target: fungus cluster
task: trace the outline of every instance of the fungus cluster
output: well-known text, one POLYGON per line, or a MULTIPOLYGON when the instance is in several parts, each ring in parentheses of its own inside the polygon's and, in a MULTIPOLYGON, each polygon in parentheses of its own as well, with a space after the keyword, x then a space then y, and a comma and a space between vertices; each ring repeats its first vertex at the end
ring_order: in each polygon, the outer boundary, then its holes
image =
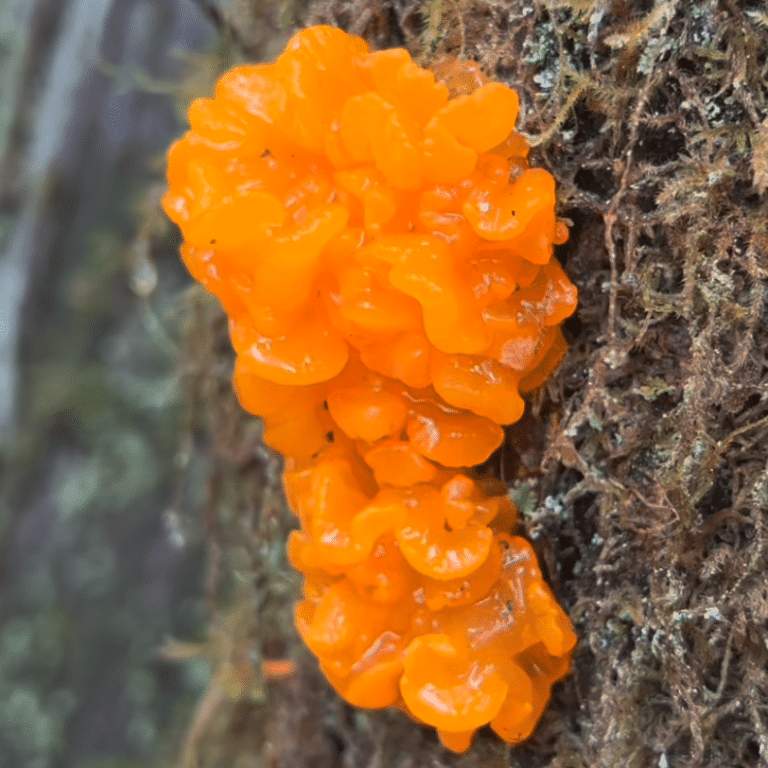
POLYGON ((182 256, 192 275, 223 302, 237 356, 233 383, 244 409, 264 419, 264 441, 285 457, 285 493, 302 526, 288 540, 290 561, 305 575, 304 594, 296 609, 296 626, 331 683, 346 700, 361 707, 396 706, 437 729, 444 744, 458 752, 468 747, 475 729, 488 724, 509 743, 529 736, 549 697, 551 685, 568 671, 575 638, 570 623, 546 586, 529 543, 514 534, 517 512, 498 482, 480 479, 471 471, 503 443, 503 426, 519 419, 525 409, 521 395, 543 383, 566 351, 559 325, 576 307, 576 291, 552 256, 552 245, 567 238, 567 228, 554 217, 554 181, 546 171, 528 167, 526 142, 514 130, 518 101, 513 89, 486 80, 475 66, 453 64, 436 75, 417 66, 402 49, 370 53, 362 40, 327 26, 298 32, 275 63, 235 67, 218 81, 214 99, 196 99, 189 111, 191 129, 170 151, 165 211, 183 232, 182 256))

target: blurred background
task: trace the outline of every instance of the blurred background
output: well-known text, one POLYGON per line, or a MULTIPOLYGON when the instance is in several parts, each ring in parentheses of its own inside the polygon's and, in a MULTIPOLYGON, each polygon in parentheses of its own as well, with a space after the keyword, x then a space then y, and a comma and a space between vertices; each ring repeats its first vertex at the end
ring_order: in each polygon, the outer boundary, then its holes
MULTIPOLYGON (((184 130, 184 113, 191 96, 209 93, 216 76, 237 56, 271 55, 288 37, 268 19, 256 19, 249 4, 162 0, 0 0, 0 533, 2 537, 0 612, 0 767, 5 768, 139 766, 157 763, 187 724, 195 704, 210 682, 210 663, 187 648, 184 664, 173 663, 163 651, 171 638, 204 639, 206 619, 200 501, 206 495, 208 442, 203 428, 196 429, 184 355, 196 294, 177 255, 178 237, 157 206, 164 189, 164 157, 170 142, 184 130)), ((284 15, 278 26, 286 29, 292 18, 284 15)))

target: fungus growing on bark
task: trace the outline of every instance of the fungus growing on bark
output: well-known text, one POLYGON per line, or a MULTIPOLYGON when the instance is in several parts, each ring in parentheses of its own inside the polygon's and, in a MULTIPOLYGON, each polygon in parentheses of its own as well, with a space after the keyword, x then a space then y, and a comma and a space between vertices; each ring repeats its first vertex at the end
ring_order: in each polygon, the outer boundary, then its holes
POLYGON ((529 167, 525 141, 515 131, 517 93, 499 83, 486 82, 477 69, 443 67, 442 83, 400 49, 370 53, 362 40, 329 27, 312 27, 296 34, 276 63, 238 66, 219 79, 213 99, 196 99, 189 111, 191 130, 169 151, 169 189, 162 204, 184 233, 183 258, 193 276, 219 298, 228 315, 237 358, 233 382, 242 406, 264 420, 264 441, 285 457, 284 489, 302 527, 288 542, 290 562, 305 574, 304 596, 296 609, 296 625, 333 686, 350 702, 362 707, 398 706, 419 721, 435 726, 447 747, 466 750, 475 729, 487 723, 503 738, 513 743, 529 736, 548 699, 551 685, 567 673, 576 636, 540 575, 531 546, 513 534, 516 511, 508 499, 471 472, 503 443, 502 425, 519 420, 525 407, 521 395, 543 383, 566 351, 559 325, 576 307, 576 290, 552 256, 552 244, 566 240, 567 230, 555 217, 554 179, 544 170, 529 167))

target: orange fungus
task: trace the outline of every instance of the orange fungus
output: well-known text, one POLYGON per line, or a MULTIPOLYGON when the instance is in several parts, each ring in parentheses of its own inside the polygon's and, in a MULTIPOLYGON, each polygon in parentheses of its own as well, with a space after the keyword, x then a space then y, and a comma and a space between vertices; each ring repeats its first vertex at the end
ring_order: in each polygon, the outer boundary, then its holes
POLYGON ((546 171, 528 166, 526 141, 514 130, 519 98, 510 87, 487 81, 476 66, 440 63, 432 73, 415 65, 404 50, 370 52, 363 40, 322 25, 298 32, 275 63, 238 66, 219 79, 213 99, 196 99, 189 111, 191 130, 171 148, 164 209, 184 234, 183 258, 193 276, 220 299, 230 319, 230 335, 238 356, 233 384, 244 408, 264 419, 264 441, 285 457, 285 493, 302 526, 289 540, 289 558, 307 578, 296 613, 297 628, 337 692, 358 707, 395 706, 437 729, 443 744, 459 752, 469 746, 474 730, 486 724, 513 744, 530 735, 549 697, 551 685, 567 673, 576 639, 570 624, 544 582, 529 543, 513 535, 517 511, 506 496, 475 477, 470 468, 486 460, 503 442, 503 426, 521 418, 524 393, 542 384, 566 352, 559 324, 576 308, 576 290, 552 256, 553 244, 565 241, 568 229, 555 216, 554 180, 546 171))

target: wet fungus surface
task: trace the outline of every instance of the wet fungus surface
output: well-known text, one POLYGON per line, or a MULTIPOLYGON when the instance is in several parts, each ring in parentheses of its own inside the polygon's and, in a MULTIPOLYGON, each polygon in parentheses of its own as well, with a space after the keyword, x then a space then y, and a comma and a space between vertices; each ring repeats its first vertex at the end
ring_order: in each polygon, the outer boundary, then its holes
POLYGON ((576 635, 543 580, 530 544, 514 533, 517 511, 497 483, 478 478, 471 468, 485 461, 503 442, 502 426, 517 421, 525 410, 522 395, 542 384, 566 352, 560 324, 576 308, 576 290, 552 256, 552 245, 567 239, 567 229, 555 216, 554 180, 545 170, 528 167, 526 142, 514 131, 518 101, 513 89, 486 80, 475 66, 458 64, 436 75, 415 65, 402 48, 371 53, 362 40, 330 27, 313 27, 296 34, 276 63, 238 66, 219 79, 214 98, 195 100, 189 111, 191 129, 170 151, 165 211, 184 233, 182 256, 192 275, 220 299, 229 317, 231 338, 237 357, 233 382, 243 408, 264 420, 264 441, 285 457, 284 487, 301 526, 288 540, 289 559, 305 576, 304 595, 296 609, 296 626, 332 685, 349 703, 368 708, 395 706, 437 729, 444 744, 460 752, 468 747, 475 729, 488 723, 505 741, 518 742, 530 735, 548 700, 551 685, 568 672, 576 635))

